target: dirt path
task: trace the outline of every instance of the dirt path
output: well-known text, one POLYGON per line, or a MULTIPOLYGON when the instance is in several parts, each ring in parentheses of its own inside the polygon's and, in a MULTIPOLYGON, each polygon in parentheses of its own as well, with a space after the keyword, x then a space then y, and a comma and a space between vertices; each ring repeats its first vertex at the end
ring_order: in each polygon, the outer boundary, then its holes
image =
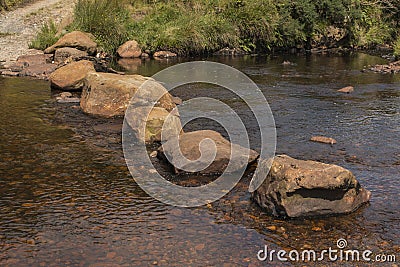
POLYGON ((42 0, 34 3, 0 15, 0 61, 11 61, 16 59, 20 55, 28 53, 28 45, 35 36, 37 32, 46 21, 53 20, 58 25, 59 23, 63 24, 69 18, 71 18, 74 4, 75 1, 51 0, 42 0))

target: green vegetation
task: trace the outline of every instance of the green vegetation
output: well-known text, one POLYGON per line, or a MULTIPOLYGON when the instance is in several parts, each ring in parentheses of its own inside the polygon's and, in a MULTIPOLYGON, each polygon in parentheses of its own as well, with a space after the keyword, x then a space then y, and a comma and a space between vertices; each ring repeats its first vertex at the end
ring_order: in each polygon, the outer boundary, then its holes
POLYGON ((6 11, 11 9, 15 7, 16 7, 29 3, 33 2, 35 0, 0 0, 0 11, 6 11))
POLYGON ((43 25, 40 30, 35 39, 29 44, 29 48, 33 48, 43 50, 52 45, 58 40, 59 36, 57 36, 57 27, 53 21, 51 21, 48 23, 43 25))
POLYGON ((395 43, 394 46, 394 54, 396 57, 400 57, 400 36, 395 43))
POLYGON ((130 14, 124 2, 119 0, 78 0, 74 12, 74 21, 70 28, 91 33, 96 37, 98 43, 102 46, 105 51, 114 52, 118 46, 129 39, 127 29, 128 24, 130 21, 130 14))
POLYGON ((74 14, 74 21, 68 30, 80 30, 92 33, 105 51, 113 53, 120 44, 130 39, 136 39, 145 51, 170 50, 182 55, 206 53, 215 51, 225 47, 240 48, 248 52, 268 51, 274 48, 286 48, 297 47, 309 49, 313 47, 360 47, 371 48, 378 44, 393 44, 399 34, 400 0, 237 0, 91 0, 78 0, 74 14))

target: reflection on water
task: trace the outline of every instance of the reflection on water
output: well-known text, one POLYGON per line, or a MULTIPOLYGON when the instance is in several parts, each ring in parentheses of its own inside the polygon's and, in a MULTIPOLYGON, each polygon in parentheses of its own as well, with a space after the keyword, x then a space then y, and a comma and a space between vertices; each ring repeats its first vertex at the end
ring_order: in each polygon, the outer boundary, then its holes
MULTIPOLYGON (((247 189, 251 173, 227 196, 207 207, 184 209, 167 206, 147 196, 134 182, 124 164, 120 142, 120 119, 104 120, 88 117, 71 105, 61 107, 52 103, 52 94, 46 82, 11 78, 0 78, 0 229, 0 265, 17 266, 145 266, 149 265, 170 266, 262 266, 267 264, 257 262, 257 252, 266 244, 275 249, 311 249, 320 250, 335 246, 337 238, 347 238, 350 248, 363 250, 370 249, 377 253, 396 253, 400 259, 400 205, 398 201, 400 164, 400 76, 363 73, 359 70, 370 64, 382 63, 381 59, 361 54, 344 56, 209 58, 239 68, 258 84, 269 102, 275 117, 278 136, 277 152, 304 159, 312 159, 338 164, 352 170, 361 183, 373 193, 371 203, 354 214, 327 218, 282 221, 264 214, 256 205, 251 203, 247 189), (332 146, 309 142, 311 135, 327 135, 336 139, 339 144, 332 146), (351 94, 338 94, 336 90, 352 84, 356 91, 351 94), (292 61, 291 65, 281 65, 284 60, 292 61)), ((236 110, 245 122, 254 149, 259 145, 256 122, 245 105, 226 90, 209 85, 190 85, 175 89, 174 93, 185 100, 198 95, 219 98, 236 110)), ((178 61, 144 61, 130 70, 149 76, 178 61)), ((208 128, 220 130, 219 125, 200 120, 188 125, 189 130, 208 128)))

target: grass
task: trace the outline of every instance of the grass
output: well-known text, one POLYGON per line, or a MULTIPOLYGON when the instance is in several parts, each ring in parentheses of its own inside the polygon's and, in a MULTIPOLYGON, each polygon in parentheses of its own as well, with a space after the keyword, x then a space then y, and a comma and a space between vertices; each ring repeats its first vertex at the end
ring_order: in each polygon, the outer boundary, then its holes
POLYGON ((128 10, 125 5, 124 1, 114 0, 78 0, 75 7, 74 14, 74 21, 69 28, 72 29, 91 33, 95 36, 96 40, 104 50, 110 53, 114 53, 118 47, 121 44, 129 39, 127 31, 127 24, 130 20, 130 15, 128 10))
POLYGON ((34 40, 29 44, 29 48, 31 48, 43 50, 52 45, 58 40, 59 36, 56 35, 58 31, 57 27, 53 21, 50 21, 50 22, 43 25, 34 40))
POLYGON ((398 37, 398 38, 394 44, 394 55, 398 58, 400 58, 400 37, 398 37))
MULTIPOLYGON (((398 34, 397 27, 391 26, 397 15, 385 11, 383 6, 372 5, 372 0, 364 0, 369 5, 362 5, 356 0, 268 0, 77 0, 74 12, 74 22, 67 27, 67 31, 78 30, 88 32, 94 35, 98 44, 104 51, 113 54, 120 45, 131 38, 139 42, 143 50, 148 50, 152 53, 159 50, 170 50, 181 55, 200 54, 213 52, 225 47, 240 48, 248 52, 264 52, 276 48, 288 48, 295 47, 310 48, 314 45, 325 46, 339 46, 368 47, 378 44, 392 42, 398 34), (330 28, 345 33, 340 40, 330 41, 330 28)), ((51 25, 42 29, 37 39, 31 44, 36 47, 45 47, 56 36, 51 25)))
POLYGON ((14 8, 27 4, 34 2, 36 0, 0 0, 0 11, 6 11, 11 10, 14 8))

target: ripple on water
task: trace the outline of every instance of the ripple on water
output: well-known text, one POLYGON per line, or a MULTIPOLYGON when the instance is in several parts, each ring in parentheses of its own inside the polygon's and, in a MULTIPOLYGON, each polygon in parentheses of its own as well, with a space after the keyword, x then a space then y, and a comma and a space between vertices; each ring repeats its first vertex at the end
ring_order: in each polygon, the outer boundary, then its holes
MULTIPOLYGON (((141 266, 145 265, 218 266, 228 262, 231 266, 262 266, 255 254, 266 244, 275 249, 298 249, 307 248, 324 249, 335 245, 337 239, 346 238, 352 247, 390 253, 399 252, 400 216, 398 198, 400 165, 394 163, 400 161, 399 126, 400 78, 357 72, 364 66, 380 60, 376 58, 359 55, 354 57, 316 57, 226 58, 217 60, 245 71, 258 84, 268 100, 274 113, 278 135, 278 152, 305 159, 313 159, 341 165, 353 171, 363 186, 372 191, 371 203, 353 214, 316 219, 280 220, 267 215, 251 202, 247 187, 250 176, 246 176, 237 187, 224 198, 206 207, 184 209, 167 206, 151 198, 135 184, 123 162, 118 126, 121 122, 117 120, 111 122, 88 117, 78 110, 52 105, 51 93, 46 82, 21 79, 0 79, 0 135, 0 263, 12 266, 40 265, 49 266, 71 265, 106 266, 111 264, 141 266), (308 142, 312 135, 326 135, 339 141, 333 146, 308 142), (350 84, 357 89, 350 95, 339 94, 335 90, 350 84), (286 59, 297 64, 290 66, 280 65, 286 59)), ((189 89, 181 88, 175 92, 184 100, 194 96, 215 96, 232 106, 246 122, 253 148, 259 145, 255 121, 242 102, 228 93, 213 86, 193 86, 189 89)), ((150 75, 169 64, 146 61, 137 70, 150 75)), ((198 121, 189 126, 189 130, 204 127, 207 121, 198 121)), ((212 129, 221 130, 219 125, 206 125, 212 129)))

